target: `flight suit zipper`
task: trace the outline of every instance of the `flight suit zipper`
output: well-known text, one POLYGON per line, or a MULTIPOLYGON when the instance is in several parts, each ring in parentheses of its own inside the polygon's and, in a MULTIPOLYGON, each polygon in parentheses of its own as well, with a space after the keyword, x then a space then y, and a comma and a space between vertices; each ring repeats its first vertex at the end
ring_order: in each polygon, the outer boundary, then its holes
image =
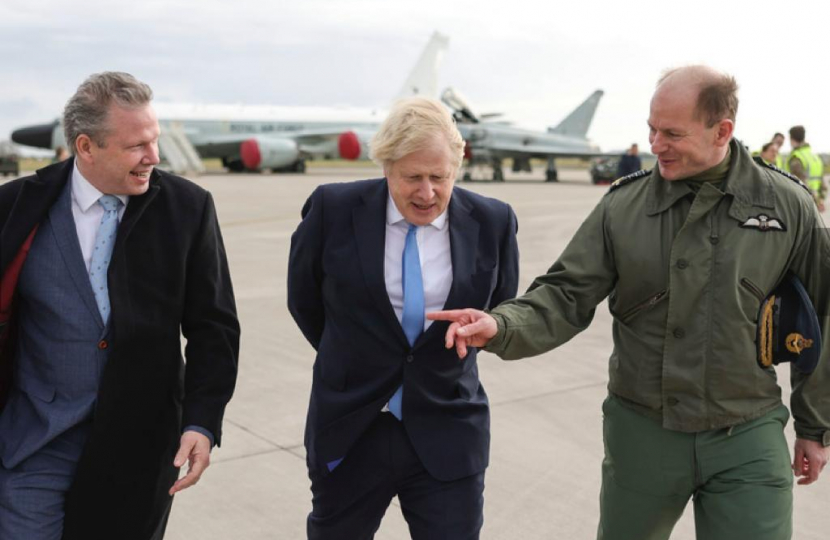
POLYGON ((664 290, 652 296, 651 297, 630 309, 621 315, 620 320, 625 323, 627 322, 642 311, 653 308, 657 304, 667 296, 668 291, 664 290))

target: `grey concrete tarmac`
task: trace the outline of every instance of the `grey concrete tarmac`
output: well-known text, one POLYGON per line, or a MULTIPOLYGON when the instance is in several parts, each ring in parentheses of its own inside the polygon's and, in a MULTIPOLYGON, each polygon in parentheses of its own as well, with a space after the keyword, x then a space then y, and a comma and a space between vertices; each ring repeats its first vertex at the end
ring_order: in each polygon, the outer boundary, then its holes
MULTIPOLYGON (((303 427, 310 386, 314 353, 294 324, 286 308, 286 271, 290 237, 298 223, 303 202, 318 184, 381 176, 378 169, 370 168, 313 168, 305 175, 206 175, 194 180, 214 194, 229 257, 243 331, 239 378, 236 393, 226 412, 223 447, 214 451, 211 465, 198 485, 176 497, 166 539, 171 540, 262 540, 305 539, 305 518, 310 509, 310 491, 304 462, 303 427)), ((489 395, 492 409, 491 463, 486 475, 484 540, 593 539, 596 533, 601 460, 603 455, 601 404, 606 395, 611 317, 603 303, 590 328, 559 349, 533 359, 505 362, 484 352, 479 359, 481 379, 489 395)), ((458 185, 510 203, 518 214, 521 257, 521 291, 553 262, 608 187, 591 185, 584 170, 561 170, 559 184, 541 183, 542 172, 512 174, 506 183, 477 182, 458 185)), ((813 486, 795 488, 795 539, 824 540, 830 527, 830 478, 823 478, 813 486)), ((381 540, 398 540, 410 537, 398 506, 392 503, 375 538, 381 540)), ((691 505, 677 526, 672 539, 689 540, 695 538, 691 505)), ((779 375, 789 396, 787 368, 779 368, 779 375)))

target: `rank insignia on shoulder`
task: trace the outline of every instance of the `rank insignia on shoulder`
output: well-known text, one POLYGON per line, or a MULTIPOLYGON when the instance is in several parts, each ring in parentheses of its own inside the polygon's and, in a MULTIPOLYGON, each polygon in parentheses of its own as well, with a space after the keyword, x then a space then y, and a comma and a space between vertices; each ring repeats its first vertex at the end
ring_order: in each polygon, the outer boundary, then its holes
POLYGON ((769 216, 765 214, 759 214, 758 216, 747 218, 745 222, 741 223, 739 227, 746 228, 752 228, 757 229, 763 232, 772 231, 786 231, 787 229, 784 223, 777 218, 769 216))
POLYGON ((796 176, 790 173, 779 168, 772 164, 764 162, 763 165, 772 170, 776 172, 785 176, 798 184, 807 191, 812 194, 808 186, 800 179, 796 176))
POLYGON ((641 178, 648 176, 652 171, 643 169, 622 177, 613 182, 609 188, 609 192, 621 187, 641 178))

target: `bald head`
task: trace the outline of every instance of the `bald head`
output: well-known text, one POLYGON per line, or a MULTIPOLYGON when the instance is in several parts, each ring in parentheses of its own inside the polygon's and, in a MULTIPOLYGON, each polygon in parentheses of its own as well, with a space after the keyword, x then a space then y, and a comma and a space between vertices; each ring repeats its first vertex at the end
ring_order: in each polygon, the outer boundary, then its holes
POLYGON ((732 77, 705 66, 689 66, 668 71, 661 77, 651 101, 649 121, 651 152, 657 156, 660 173, 665 180, 679 180, 691 177, 717 165, 725 158, 734 128, 734 120, 737 109, 737 85, 732 77))
POLYGON ((692 65, 669 70, 658 80, 655 97, 660 93, 670 93, 675 95, 679 98, 694 99, 695 103, 694 114, 696 119, 704 121, 707 127, 711 127, 723 119, 727 119, 735 122, 738 108, 737 83, 733 77, 705 65, 692 65))

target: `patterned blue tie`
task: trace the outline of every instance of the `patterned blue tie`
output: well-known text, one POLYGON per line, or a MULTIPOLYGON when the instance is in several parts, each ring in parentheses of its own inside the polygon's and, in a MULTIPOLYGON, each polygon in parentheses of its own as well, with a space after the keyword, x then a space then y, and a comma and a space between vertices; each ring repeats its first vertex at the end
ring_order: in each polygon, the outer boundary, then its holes
POLYGON ((90 281, 103 322, 106 326, 110 313, 110 304, 107 280, 107 272, 115 240, 118 223, 118 211, 121 201, 113 195, 104 195, 97 201, 105 210, 95 240, 94 249, 92 254, 89 273, 90 281))
MULTIPOLYGON (((423 331, 425 306, 423 283, 416 235, 418 227, 410 223, 402 258, 402 273, 404 301, 403 305, 402 326, 410 345, 413 345, 423 331)), ((400 420, 402 419, 402 386, 400 386, 389 401, 388 408, 393 415, 400 420)))

